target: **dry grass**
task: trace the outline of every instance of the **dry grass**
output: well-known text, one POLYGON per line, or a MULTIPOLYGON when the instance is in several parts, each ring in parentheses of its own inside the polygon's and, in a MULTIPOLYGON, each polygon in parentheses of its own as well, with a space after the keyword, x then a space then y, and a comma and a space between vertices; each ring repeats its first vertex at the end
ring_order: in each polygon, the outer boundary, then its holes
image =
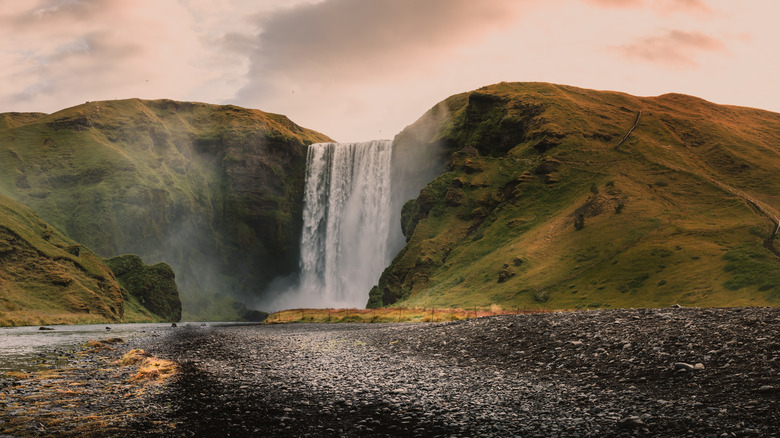
POLYGON ((131 379, 131 381, 149 381, 160 382, 174 376, 178 371, 178 365, 172 361, 158 358, 143 350, 139 349, 133 349, 124 355, 117 363, 119 366, 128 366, 140 364, 137 372, 131 379))
POLYGON ((133 365, 142 362, 153 355, 150 354, 141 349, 132 349, 121 358, 117 363, 118 365, 125 366, 133 365))
POLYGON ((5 375, 7 378, 11 378, 19 380, 23 380, 28 378, 31 376, 30 375, 26 373, 20 372, 10 371, 12 372, 6 372, 5 375))
MULTIPOLYGON (((158 385, 175 374, 178 368, 173 362, 156 358, 142 350, 132 350, 119 360, 112 360, 97 353, 93 353, 86 368, 79 366, 69 366, 55 370, 38 371, 29 373, 9 372, 4 377, 26 381, 20 382, 10 382, 11 388, 20 387, 23 391, 0 391, 0 404, 13 407, 17 412, 9 417, 0 416, 6 421, 0 425, 0 434, 6 433, 10 436, 42 436, 87 437, 126 436, 132 432, 127 426, 135 418, 143 418, 149 412, 126 407, 144 399, 149 391, 159 389, 158 385)), ((121 338, 110 338, 100 341, 92 341, 84 344, 84 349, 88 350, 123 343, 121 338)), ((152 422, 172 431, 176 425, 168 423, 152 422)), ((169 436, 168 432, 157 435, 169 436)))
POLYGON ((86 354, 87 353, 95 353, 103 351, 107 351, 114 350, 114 348, 110 346, 104 341, 89 340, 83 345, 83 349, 82 353, 86 354))
POLYGON ((323 309, 290 309, 272 313, 266 320, 265 324, 292 323, 385 323, 402 322, 437 322, 461 320, 486 316, 512 314, 549 312, 548 310, 532 309, 503 309, 499 306, 493 305, 489 307, 457 308, 416 308, 340 309, 329 308, 323 309))
POLYGON ((148 381, 161 382, 174 376, 178 371, 178 365, 174 362, 169 360, 152 357, 148 357, 142 362, 138 371, 131 379, 133 381, 148 381))

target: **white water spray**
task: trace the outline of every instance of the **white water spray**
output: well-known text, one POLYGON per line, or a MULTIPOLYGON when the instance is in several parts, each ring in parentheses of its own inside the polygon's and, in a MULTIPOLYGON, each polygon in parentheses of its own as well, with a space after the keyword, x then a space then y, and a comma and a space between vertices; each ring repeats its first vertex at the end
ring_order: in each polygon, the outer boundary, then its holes
MULTIPOLYGON (((322 143, 309 145, 304 197, 303 222, 300 250, 300 281, 298 287, 280 294, 273 304, 273 308, 314 307, 364 307, 368 298, 368 292, 377 282, 383 270, 389 263, 392 256, 388 249, 392 214, 390 210, 391 194, 390 175, 392 140, 376 140, 363 143, 322 143)), ((392 247, 399 247, 395 241, 392 247)))

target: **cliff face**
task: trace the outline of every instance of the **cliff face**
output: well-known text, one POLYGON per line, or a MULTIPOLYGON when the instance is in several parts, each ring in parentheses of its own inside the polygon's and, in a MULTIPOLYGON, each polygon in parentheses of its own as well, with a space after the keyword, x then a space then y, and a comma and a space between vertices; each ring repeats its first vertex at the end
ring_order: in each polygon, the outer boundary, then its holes
MULTIPOLYGON (((104 260, 85 247, 69 239, 38 217, 34 212, 4 196, 0 195, 0 326, 48 324, 126 322, 178 320, 175 315, 167 314, 154 306, 141 304, 138 299, 130 296, 117 281, 113 273, 104 260)), ((173 306, 180 304, 175 284, 160 285, 160 291, 173 306)), ((138 259, 138 268, 150 269, 138 259)))
POLYGON ((107 258, 131 252, 152 263, 164 261, 173 267, 183 298, 185 314, 206 318, 216 313, 221 318, 236 317, 232 300, 256 296, 273 277, 296 269, 307 144, 330 140, 323 135, 297 126, 283 116, 235 107, 168 101, 132 100, 92 102, 52 114, 0 114, 0 191, 31 207, 53 226, 107 258))
POLYGON ((403 206, 399 223, 407 242, 371 292, 368 305, 463 306, 498 304, 508 307, 584 308, 661 306, 675 303, 708 306, 777 304, 780 299, 780 254, 774 235, 780 210, 780 145, 780 115, 762 110, 716 105, 690 96, 670 95, 648 98, 541 83, 502 83, 447 98, 398 136, 395 141, 446 152, 446 169, 403 206))

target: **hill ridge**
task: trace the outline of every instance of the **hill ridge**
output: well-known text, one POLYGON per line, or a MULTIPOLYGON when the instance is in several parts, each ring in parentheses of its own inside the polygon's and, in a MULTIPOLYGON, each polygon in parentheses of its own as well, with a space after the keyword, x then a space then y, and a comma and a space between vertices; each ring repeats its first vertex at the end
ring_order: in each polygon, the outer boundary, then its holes
POLYGON ((424 130, 429 146, 446 149, 448 169, 403 208, 407 244, 380 279, 369 300, 369 306, 486 305, 492 303, 524 307, 580 308, 655 306, 677 303, 709 306, 736 305, 766 305, 780 301, 780 264, 774 254, 780 184, 775 176, 780 168, 780 114, 762 110, 714 104, 702 99, 678 94, 644 97, 543 83, 500 83, 453 96, 440 103, 396 138, 403 141, 424 130))

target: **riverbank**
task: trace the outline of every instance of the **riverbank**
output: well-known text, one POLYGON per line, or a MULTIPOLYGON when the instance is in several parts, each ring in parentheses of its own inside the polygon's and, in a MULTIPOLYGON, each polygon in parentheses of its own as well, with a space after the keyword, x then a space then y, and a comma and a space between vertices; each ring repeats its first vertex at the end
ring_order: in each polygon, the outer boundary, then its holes
POLYGON ((288 309, 270 313, 263 323, 270 324, 303 323, 391 323, 414 322, 439 322, 456 321, 489 316, 540 313, 550 313, 554 310, 538 308, 521 308, 505 309, 500 306, 494 305, 489 307, 451 308, 406 308, 402 307, 386 308, 368 308, 364 309, 350 308, 306 308, 288 309))
POLYGON ((20 436, 51 436, 67 430, 67 425, 86 424, 94 414, 94 436, 484 436, 773 436, 780 421, 780 308, 710 309, 611 310, 499 316, 432 324, 307 324, 236 326, 189 326, 168 330, 155 337, 140 337, 99 355, 90 354, 69 364, 74 379, 61 381, 4 379, 0 391, 4 408, 0 432, 20 436), (180 374, 164 383, 131 383, 131 372, 105 365, 133 348, 141 348, 161 358, 173 360, 180 366, 180 374), (58 412, 58 424, 49 424, 31 395, 40 394, 38 402, 79 381, 90 384, 92 401, 70 415, 68 408, 58 412), (9 431, 9 413, 28 416, 27 422, 9 431))

